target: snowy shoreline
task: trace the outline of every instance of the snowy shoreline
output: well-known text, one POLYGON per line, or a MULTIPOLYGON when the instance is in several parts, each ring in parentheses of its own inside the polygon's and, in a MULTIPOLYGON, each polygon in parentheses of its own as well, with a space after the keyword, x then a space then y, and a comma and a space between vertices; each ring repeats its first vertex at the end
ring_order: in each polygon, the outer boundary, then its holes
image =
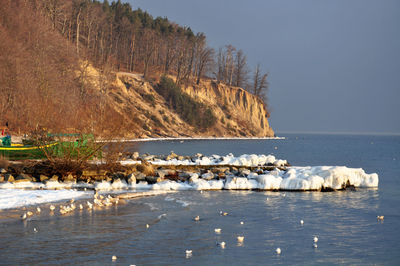
MULTIPOLYGON (((170 159, 154 157, 146 163, 153 164, 156 169, 152 176, 147 176, 140 172, 134 172, 124 178, 118 178, 88 183, 74 181, 66 182, 60 182, 56 180, 47 180, 43 182, 0 182, 0 210, 50 202, 64 199, 85 197, 93 194, 93 190, 105 193, 119 193, 123 191, 171 191, 194 190, 246 190, 269 191, 325 191, 340 190, 348 188, 374 188, 378 187, 379 179, 376 173, 368 174, 361 168, 350 168, 343 166, 311 166, 301 167, 288 165, 286 160, 277 159, 272 155, 264 155, 246 154, 236 157, 231 154, 223 156, 217 155, 207 156, 197 155, 190 159, 179 156, 170 159), (176 166, 185 166, 190 168, 177 170, 176 166), (205 169, 200 166, 210 166, 205 169), (92 191, 77 191, 88 189, 92 191)), ((140 165, 142 161, 132 160, 121 161, 121 165, 140 165)))

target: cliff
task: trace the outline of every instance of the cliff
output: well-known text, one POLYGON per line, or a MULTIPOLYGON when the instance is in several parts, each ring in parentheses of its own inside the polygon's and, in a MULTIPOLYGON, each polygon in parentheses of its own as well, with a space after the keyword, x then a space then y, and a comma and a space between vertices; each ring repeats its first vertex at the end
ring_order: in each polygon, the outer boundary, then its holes
POLYGON ((269 137, 274 136, 274 131, 270 128, 267 117, 267 111, 262 101, 250 93, 240 88, 227 86, 223 84, 218 84, 213 81, 202 81, 199 85, 183 87, 182 90, 197 101, 201 102, 210 107, 217 119, 215 124, 211 127, 205 130, 200 130, 188 124, 172 109, 171 109, 166 101, 156 90, 154 85, 143 79, 141 75, 137 74, 125 73, 119 72, 116 77, 112 87, 107 92, 108 105, 117 111, 123 117, 124 123, 130 125, 123 135, 127 137, 137 138, 138 137, 177 137, 181 136, 190 137, 269 137))
POLYGON ((274 136, 274 131, 270 128, 267 117, 267 111, 264 103, 257 97, 241 88, 228 86, 214 81, 207 80, 202 82, 197 86, 190 86, 182 89, 188 94, 194 98, 210 106, 218 118, 219 123, 216 125, 217 132, 224 136, 245 136, 268 137, 274 136))

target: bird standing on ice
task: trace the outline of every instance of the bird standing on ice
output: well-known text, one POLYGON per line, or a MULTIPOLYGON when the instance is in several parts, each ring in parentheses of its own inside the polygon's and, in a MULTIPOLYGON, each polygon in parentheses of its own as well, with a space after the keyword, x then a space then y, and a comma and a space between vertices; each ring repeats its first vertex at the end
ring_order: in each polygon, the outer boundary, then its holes
POLYGON ((186 252, 186 256, 187 258, 192 256, 192 250, 186 250, 185 254, 186 252))
POLYGON ((199 221, 201 219, 199 218, 201 217, 198 216, 194 217, 195 222, 196 221, 199 221))
POLYGON ((220 234, 221 232, 221 228, 216 228, 214 229, 215 233, 220 234))
POLYGON ((244 240, 244 236, 237 236, 238 243, 239 242, 243 242, 244 240))
POLYGON ((377 220, 382 221, 384 220, 384 216, 383 215, 381 216, 377 216, 377 220))
POLYGON ((300 224, 303 225, 304 223, 304 221, 302 220, 300 220, 300 224))
POLYGON ((281 253, 281 249, 279 247, 276 249, 276 252, 279 256, 281 253))
POLYGON ((316 236, 315 235, 313 239, 314 243, 317 243, 318 241, 318 237, 316 236))

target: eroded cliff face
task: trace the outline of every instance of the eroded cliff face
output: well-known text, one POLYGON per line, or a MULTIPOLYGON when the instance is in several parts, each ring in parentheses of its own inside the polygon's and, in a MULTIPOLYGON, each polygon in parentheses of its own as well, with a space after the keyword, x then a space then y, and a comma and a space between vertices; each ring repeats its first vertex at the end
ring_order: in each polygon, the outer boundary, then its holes
POLYGON ((266 137, 274 137, 274 131, 270 128, 267 117, 267 111, 262 101, 248 92, 240 88, 230 87, 223 84, 218 84, 212 81, 203 81, 200 85, 184 87, 182 90, 192 97, 210 107, 217 118, 215 125, 206 130, 200 131, 182 120, 180 116, 171 109, 165 100, 148 81, 144 80, 140 74, 118 73, 115 81, 112 87, 107 93, 109 105, 119 112, 124 118, 124 123, 131 125, 125 131, 125 136, 138 138, 149 137, 266 137))
POLYGON ((257 97, 241 88, 234 87, 208 80, 202 82, 196 86, 190 86, 183 89, 186 93, 210 106, 218 118, 219 123, 216 125, 216 129, 223 135, 269 137, 274 136, 274 131, 270 128, 267 117, 267 111, 263 102, 257 97))

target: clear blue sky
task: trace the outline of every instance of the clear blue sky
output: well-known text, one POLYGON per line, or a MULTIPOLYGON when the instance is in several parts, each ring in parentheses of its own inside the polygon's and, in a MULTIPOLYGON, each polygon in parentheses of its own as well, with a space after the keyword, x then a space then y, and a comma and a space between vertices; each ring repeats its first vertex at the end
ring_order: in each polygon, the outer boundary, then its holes
POLYGON ((152 15, 166 17, 181 25, 190 26, 194 32, 205 32, 211 47, 216 49, 229 43, 245 51, 250 67, 260 63, 265 71, 269 72, 271 117, 270 122, 276 132, 363 132, 400 133, 400 0, 336 0, 332 1, 316 0, 228 0, 127 0, 135 10, 138 6, 152 15))

